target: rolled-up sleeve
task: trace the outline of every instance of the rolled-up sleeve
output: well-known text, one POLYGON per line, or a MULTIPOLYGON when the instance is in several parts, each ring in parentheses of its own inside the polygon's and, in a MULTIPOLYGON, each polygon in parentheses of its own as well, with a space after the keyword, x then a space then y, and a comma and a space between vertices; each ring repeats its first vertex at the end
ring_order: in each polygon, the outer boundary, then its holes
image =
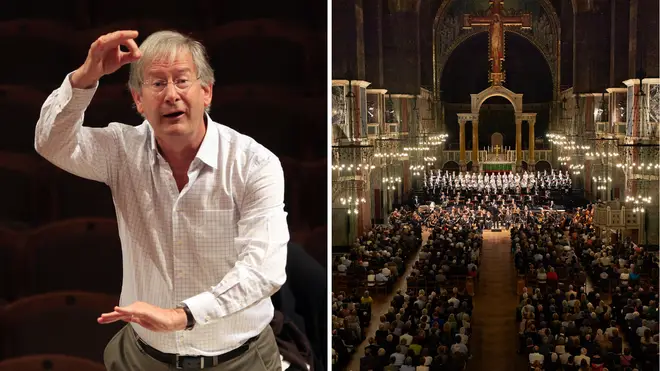
POLYGON ((190 309, 197 323, 206 324, 244 309, 274 294, 286 282, 286 272, 287 246, 289 235, 286 218, 287 214, 284 210, 284 176, 281 164, 276 157, 272 156, 262 162, 254 160, 249 168, 244 196, 239 205, 240 217, 238 224, 238 236, 234 239, 240 250, 236 264, 225 276, 219 284, 204 292, 183 301, 190 309))

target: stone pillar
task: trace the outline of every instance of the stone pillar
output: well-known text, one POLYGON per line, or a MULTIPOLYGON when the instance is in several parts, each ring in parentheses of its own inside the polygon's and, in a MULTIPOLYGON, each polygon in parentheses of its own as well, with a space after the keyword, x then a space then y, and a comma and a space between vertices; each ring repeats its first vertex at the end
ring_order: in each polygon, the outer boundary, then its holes
POLYGON ((371 222, 372 218, 371 207, 371 196, 370 187, 371 187, 368 176, 364 176, 365 182, 363 188, 357 192, 357 196, 361 199, 364 198, 366 202, 359 204, 359 212, 356 219, 357 225, 357 230, 358 236, 362 236, 365 233, 371 229, 371 222))
POLYGON ((445 124, 446 120, 444 114, 443 102, 441 100, 438 93, 434 93, 434 109, 436 110, 435 115, 436 127, 441 133, 446 133, 446 126, 445 124))
POLYGON ((515 122, 516 120, 516 166, 517 172, 521 171, 522 165, 522 158, 523 160, 522 151, 522 118, 516 117, 515 122))
POLYGON ((383 58, 383 72, 385 84, 388 90, 404 94, 418 95, 421 87, 420 60, 420 35, 418 6, 419 0, 387 0, 388 9, 383 11, 384 16, 382 24, 383 30, 382 36, 383 58))
MULTIPOLYGON (((417 135, 418 126, 418 122, 416 114, 413 108, 414 104, 413 100, 416 99, 416 95, 402 94, 392 94, 390 95, 393 99, 398 100, 399 106, 395 110, 398 115, 400 124, 399 129, 399 134, 400 138, 404 138, 410 135, 417 135)), ((403 184, 402 188, 399 190, 400 196, 400 202, 406 196, 412 186, 412 177, 410 169, 410 159, 408 157, 402 161, 403 167, 401 176, 403 184)))
POLYGON ((529 153, 528 170, 530 171, 534 171, 535 159, 535 132, 534 127, 535 123, 535 119, 532 119, 528 121, 529 129, 528 128, 529 134, 529 153))
POLYGON ((478 150, 479 146, 478 127, 478 120, 472 120, 472 162, 473 170, 478 164, 478 150))
POLYGON ((461 118, 459 118, 459 148, 460 152, 459 159, 459 165, 462 172, 466 169, 466 164, 465 141, 465 120, 461 118))
POLYGON ((595 91, 602 91, 609 86, 609 77, 610 71, 608 62, 610 58, 609 29, 610 23, 609 10, 610 4, 603 1, 577 1, 577 11, 574 15, 574 43, 573 88, 574 93, 585 93, 595 91))
POLYGON ((638 32, 637 28, 638 18, 638 0, 630 0, 629 7, 629 22, 628 57, 628 76, 632 77, 636 76, 637 72, 637 40, 638 32))
POLYGON ((364 20, 362 2, 357 0, 337 0, 332 2, 333 26, 332 48, 333 52, 332 63, 332 75, 333 79, 341 79, 366 80, 365 65, 364 26, 364 20))
POLYGON ((623 81, 623 83, 627 89, 627 96, 633 98, 628 100, 626 117, 627 119, 627 126, 626 137, 640 137, 641 122, 638 108, 640 103, 639 100, 639 92, 641 88, 639 79, 631 79, 623 81))
POLYGON ((383 17, 384 5, 382 1, 374 0, 363 0, 362 3, 364 10, 364 43, 366 76, 366 80, 371 81, 373 87, 381 88, 384 87, 383 52, 383 17))

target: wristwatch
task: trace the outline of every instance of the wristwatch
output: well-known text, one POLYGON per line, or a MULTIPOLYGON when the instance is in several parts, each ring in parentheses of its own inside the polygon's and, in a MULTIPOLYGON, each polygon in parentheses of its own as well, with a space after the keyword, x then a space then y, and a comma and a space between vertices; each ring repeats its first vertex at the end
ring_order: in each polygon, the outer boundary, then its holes
POLYGON ((181 304, 176 307, 178 308, 182 308, 184 311, 186 315, 187 319, 185 330, 191 330, 193 329, 195 324, 195 320, 188 306, 184 303, 181 304))

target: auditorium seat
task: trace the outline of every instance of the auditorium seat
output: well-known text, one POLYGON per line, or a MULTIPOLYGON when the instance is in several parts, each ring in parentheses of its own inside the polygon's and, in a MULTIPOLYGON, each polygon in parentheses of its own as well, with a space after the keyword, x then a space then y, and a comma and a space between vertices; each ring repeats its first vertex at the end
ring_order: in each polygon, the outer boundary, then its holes
POLYGON ((0 179, 4 179, 0 184, 0 222, 10 222, 14 224, 34 225, 37 223, 47 221, 51 216, 52 186, 53 166, 36 154, 29 154, 7 151, 0 151, 0 179))
POLYGON ((121 249, 116 220, 112 219, 96 218, 81 218, 50 223, 33 231, 27 238, 23 263, 25 273, 21 278, 27 284, 22 296, 65 290, 78 290, 111 294, 120 294, 122 285, 122 272, 121 249))
POLYGON ((298 44, 307 49, 313 47, 315 34, 307 28, 293 26, 290 22, 274 19, 261 18, 261 19, 238 20, 225 24, 217 26, 207 31, 208 36, 205 38, 205 42, 211 47, 221 44, 227 40, 239 38, 269 37, 287 40, 294 44, 298 44))
POLYGON ((26 232, 17 230, 4 226, 0 226, 0 302, 10 302, 16 299, 19 291, 17 289, 20 282, 16 278, 20 250, 23 246, 26 232))
POLYGON ((2 335, 5 358, 44 354, 62 354, 89 359, 93 361, 102 362, 104 349, 108 342, 126 323, 120 322, 104 325, 98 324, 97 319, 102 313, 111 312, 118 303, 118 297, 104 294, 79 292, 72 291, 44 294, 23 298, 8 305, 1 315, 2 335))
POLYGON ((114 205, 110 189, 106 184, 82 178, 63 171, 57 176, 57 184, 56 195, 59 206, 56 217, 60 220, 89 217, 108 218, 115 219, 115 214, 114 205))
POLYGON ((0 362, 0 371, 104 371, 106 370, 103 364, 91 361, 86 359, 59 354, 41 354, 39 355, 27 356, 10 359, 0 362))
POLYGON ((22 18, 45 20, 70 21, 74 21, 76 12, 71 10, 82 5, 81 0, 63 0, 55 2, 48 2, 36 3, 32 1, 22 1, 6 0, 1 2, 2 8, 2 12, 0 12, 0 19, 4 20, 22 18))
POLYGON ((5 50, 20 51, 20 58, 3 58, 0 62, 0 66, 3 70, 13 72, 3 74, 3 84, 40 84, 46 82, 53 82, 79 66, 86 56, 85 52, 80 50, 79 44, 74 43, 76 39, 71 29, 61 22, 55 21, 31 20, 2 21, 0 29, 5 32, 0 39, 0 49, 5 50), (39 61, 47 59, 49 63, 40 63, 38 68, 27 68, 25 61, 39 61))
MULTIPOLYGON (((127 15, 137 18, 141 17, 144 6, 143 2, 127 0, 119 0, 114 2, 90 1, 87 8, 94 25, 98 27, 104 25, 113 24, 127 18, 127 15)), ((97 35, 101 36, 102 34, 97 35)))
MULTIPOLYGON (((35 88, 16 85, 0 85, 0 110, 4 111, 3 118, 5 125, 5 134, 0 139, 0 147, 4 151, 9 151, 27 153, 34 153, 34 132, 41 108, 49 93, 41 92, 35 88)), ((9 83, 9 80, 15 77, 14 75, 24 75, 20 72, 17 72, 7 79, 3 78, 3 83, 9 83)), ((5 70, 16 71, 23 71, 20 67, 15 66, 10 68, 6 66, 5 70)), ((4 48, 0 40, 0 48, 7 50, 13 50, 13 48, 4 48)), ((0 62, 0 68, 4 68, 2 62, 0 62)), ((58 78, 63 79, 63 74, 58 78)))

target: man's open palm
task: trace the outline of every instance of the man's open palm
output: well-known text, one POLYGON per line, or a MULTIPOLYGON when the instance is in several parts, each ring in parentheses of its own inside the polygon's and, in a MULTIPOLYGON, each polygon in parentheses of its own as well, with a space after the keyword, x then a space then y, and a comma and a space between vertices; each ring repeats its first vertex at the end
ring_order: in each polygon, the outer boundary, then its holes
POLYGON ((165 309, 143 302, 139 301, 124 307, 115 307, 113 312, 103 314, 96 320, 101 324, 106 324, 118 321, 131 322, 135 323, 149 330, 156 332, 169 332, 182 330, 186 328, 187 319, 184 310, 176 309, 165 309))

